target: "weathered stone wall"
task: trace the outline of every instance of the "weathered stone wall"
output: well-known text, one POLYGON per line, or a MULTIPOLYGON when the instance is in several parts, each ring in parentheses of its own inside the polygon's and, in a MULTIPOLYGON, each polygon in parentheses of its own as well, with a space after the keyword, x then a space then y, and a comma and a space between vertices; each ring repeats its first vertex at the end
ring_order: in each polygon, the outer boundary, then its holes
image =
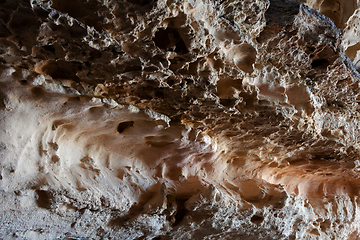
POLYGON ((27 239, 295 239, 359 239, 359 166, 360 134, 358 52, 360 39, 358 29, 359 10, 357 1, 233 0, 106 0, 43 0, 21 1, 5 0, 0 2, 0 148, 0 237, 27 239))

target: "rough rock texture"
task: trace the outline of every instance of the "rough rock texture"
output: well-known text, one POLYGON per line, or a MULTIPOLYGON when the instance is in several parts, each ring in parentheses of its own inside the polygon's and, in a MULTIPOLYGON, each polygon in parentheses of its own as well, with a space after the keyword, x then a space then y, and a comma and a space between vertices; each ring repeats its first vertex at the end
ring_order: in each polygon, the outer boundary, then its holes
POLYGON ((359 24, 360 14, 357 1, 233 0, 51 0, 2 0, 0 4, 0 201, 0 237, 8 239, 325 239, 360 239, 360 129, 359 53, 360 47, 359 24))

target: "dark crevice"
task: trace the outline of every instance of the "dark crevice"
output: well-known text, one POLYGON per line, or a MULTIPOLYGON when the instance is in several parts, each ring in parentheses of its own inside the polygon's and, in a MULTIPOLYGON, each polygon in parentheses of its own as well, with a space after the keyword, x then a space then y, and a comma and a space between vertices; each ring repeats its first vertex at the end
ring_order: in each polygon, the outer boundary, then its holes
POLYGON ((179 225, 187 214, 188 214, 188 211, 185 206, 185 202, 189 199, 185 198, 186 199, 181 198, 180 199, 176 199, 177 207, 177 211, 175 215, 175 221, 172 225, 172 227, 175 227, 179 225))
POLYGON ((311 64, 311 67, 314 68, 325 68, 330 64, 328 60, 324 59, 316 59, 318 60, 313 60, 311 64))

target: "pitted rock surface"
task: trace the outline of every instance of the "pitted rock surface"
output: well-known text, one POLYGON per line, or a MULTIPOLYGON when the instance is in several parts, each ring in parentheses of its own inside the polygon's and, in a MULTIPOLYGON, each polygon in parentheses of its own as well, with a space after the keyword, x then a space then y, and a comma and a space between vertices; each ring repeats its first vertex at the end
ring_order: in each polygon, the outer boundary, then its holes
POLYGON ((0 202, 0 237, 26 239, 359 239, 360 149, 360 95, 358 55, 360 38, 358 33, 359 5, 356 1, 234 0, 217 1, 213 0, 51 0, 0 0, 0 202))

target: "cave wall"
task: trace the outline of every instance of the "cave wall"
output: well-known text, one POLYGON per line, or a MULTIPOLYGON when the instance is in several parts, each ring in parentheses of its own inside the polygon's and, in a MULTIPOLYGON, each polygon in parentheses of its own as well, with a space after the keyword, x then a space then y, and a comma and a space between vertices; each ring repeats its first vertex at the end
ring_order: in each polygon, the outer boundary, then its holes
POLYGON ((359 239, 359 195, 360 103, 358 54, 360 39, 357 32, 359 13, 357 1, 233 0, 106 0, 51 0, 2 0, 0 4, 0 206, 0 237, 26 239, 359 239))

